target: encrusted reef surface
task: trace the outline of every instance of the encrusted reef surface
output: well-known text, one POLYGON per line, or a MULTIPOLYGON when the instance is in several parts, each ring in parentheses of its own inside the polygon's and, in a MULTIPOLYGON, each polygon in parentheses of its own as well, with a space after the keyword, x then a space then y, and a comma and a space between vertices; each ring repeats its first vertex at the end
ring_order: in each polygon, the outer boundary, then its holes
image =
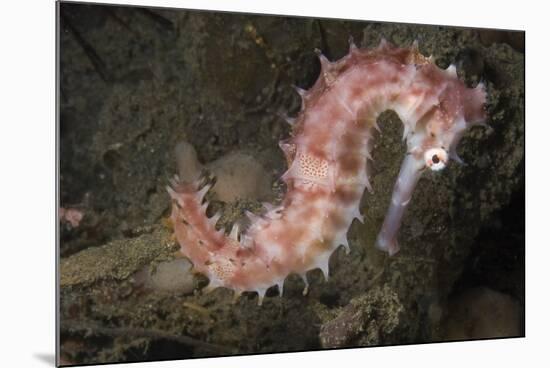
MULTIPOLYGON (((84 216, 76 226, 61 222, 60 298, 62 359, 68 364, 158 359, 438 341, 456 336, 479 336, 479 332, 461 335, 444 330, 469 316, 455 315, 479 298, 504 301, 502 315, 517 314, 518 325, 498 330, 510 335, 523 336, 524 270, 524 69, 523 34, 429 26, 215 13, 61 4, 60 183, 61 207, 78 209, 84 216), (194 148, 201 167, 216 168, 235 183, 230 167, 219 168, 224 157, 254 157, 254 172, 267 174, 272 191, 261 199, 276 203, 285 189, 279 179, 287 165, 277 143, 288 136, 290 128, 279 115, 297 113, 301 102, 291 85, 309 89, 321 70, 314 48, 319 48, 331 61, 347 54, 349 35, 364 47, 375 47, 383 36, 397 46, 407 46, 418 39, 421 54, 433 56, 438 67, 456 63, 458 74, 472 88, 482 79, 488 87, 488 127, 473 127, 461 142, 458 152, 467 165, 452 164, 442 172, 426 172, 418 184, 399 234, 401 251, 391 258, 373 246, 390 200, 391 191, 405 151, 401 125, 395 112, 385 112, 379 120, 383 132, 376 138, 370 170, 374 194, 364 193, 361 207, 366 224, 355 221, 348 232, 351 254, 339 249, 330 259, 330 279, 325 283, 320 269, 309 272, 309 294, 302 295, 304 283, 297 275, 288 277, 282 298, 270 289, 260 308, 253 293, 234 300, 227 288, 204 293, 208 280, 189 274, 189 262, 174 256, 177 249, 168 221, 170 202, 164 188, 169 178, 179 170, 173 150, 185 140, 194 148)), ((257 213, 262 205, 257 195, 223 202, 211 191, 209 212, 222 211, 221 223, 228 231, 246 210, 257 213)))

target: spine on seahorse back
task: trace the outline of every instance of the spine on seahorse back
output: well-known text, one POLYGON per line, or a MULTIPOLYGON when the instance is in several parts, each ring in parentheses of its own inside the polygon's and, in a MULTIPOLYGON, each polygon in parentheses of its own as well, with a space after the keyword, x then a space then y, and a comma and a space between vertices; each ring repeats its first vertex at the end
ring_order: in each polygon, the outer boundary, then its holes
POLYGON ((171 216, 182 253, 192 261, 196 270, 210 278, 210 288, 222 286, 235 290, 237 295, 244 291, 257 291, 260 303, 268 287, 278 284, 281 294, 284 280, 291 273, 301 274, 307 286, 306 271, 319 267, 328 278, 328 260, 333 251, 341 245, 349 249, 346 234, 354 218, 363 220, 358 206, 365 188, 371 190, 365 164, 370 157, 372 130, 377 128, 376 119, 381 112, 390 109, 395 110, 404 124, 404 138, 407 143, 407 153, 393 191, 392 201, 377 241, 377 246, 393 255, 398 249, 396 237, 406 205, 424 168, 438 170, 445 167, 449 158, 457 159, 456 146, 467 128, 484 120, 485 89, 482 85, 470 90, 457 77, 454 66, 442 71, 429 59, 420 54, 415 44, 410 48, 395 48, 383 41, 376 50, 358 49, 351 41, 348 55, 336 62, 330 62, 320 53, 321 75, 309 91, 298 89, 302 99, 302 109, 296 118, 288 120, 293 127, 292 137, 279 143, 290 166, 282 178, 287 186, 287 192, 279 206, 266 205, 266 212, 260 216, 250 214, 250 226, 241 235, 235 225, 229 235, 215 228, 219 215, 208 218, 203 198, 210 187, 200 188, 200 182, 184 183, 175 178, 168 189, 174 203, 171 216))

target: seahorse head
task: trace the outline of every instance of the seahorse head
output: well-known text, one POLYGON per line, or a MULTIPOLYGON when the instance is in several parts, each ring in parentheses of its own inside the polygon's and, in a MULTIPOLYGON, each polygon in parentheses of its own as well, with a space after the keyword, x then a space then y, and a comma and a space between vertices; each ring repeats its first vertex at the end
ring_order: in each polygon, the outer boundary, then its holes
POLYGON ((404 137, 407 142, 407 154, 402 164, 392 195, 392 199, 377 241, 378 247, 394 255, 399 249, 396 237, 405 210, 411 198, 415 186, 425 168, 438 171, 446 167, 450 159, 463 163, 456 152, 457 145, 469 127, 476 124, 482 124, 486 116, 485 109, 486 95, 485 86, 480 82, 476 88, 468 88, 457 76, 455 67, 452 65, 444 71, 431 62, 417 66, 417 71, 409 89, 394 102, 393 108, 400 116, 404 124, 404 137))
POLYGON ((405 131, 410 134, 406 136, 408 147, 408 152, 416 157, 420 163, 434 171, 440 170, 446 167, 450 158, 462 163, 456 152, 457 145, 464 134, 470 126, 483 123, 486 116, 485 110, 486 96, 484 83, 480 83, 474 88, 468 88, 457 76, 455 67, 451 65, 447 70, 442 70, 431 64, 422 66, 423 70, 419 70, 417 83, 424 87, 416 112, 420 111, 423 115, 415 122, 405 122, 405 131), (408 128, 407 123, 413 126, 408 128))

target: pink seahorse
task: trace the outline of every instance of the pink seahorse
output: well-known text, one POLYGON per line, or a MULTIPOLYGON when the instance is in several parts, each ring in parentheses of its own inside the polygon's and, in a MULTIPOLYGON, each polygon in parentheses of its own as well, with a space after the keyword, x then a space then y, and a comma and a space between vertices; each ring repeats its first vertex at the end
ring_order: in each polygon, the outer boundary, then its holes
POLYGON ((260 304, 269 286, 278 285, 281 294, 285 278, 292 273, 301 275, 307 285, 306 271, 319 267, 327 278, 329 257, 341 244, 349 251, 346 234, 354 218, 363 221, 359 206, 365 187, 371 191, 366 166, 370 154, 373 128, 378 128, 376 121, 379 114, 389 109, 394 110, 403 122, 407 151, 392 196, 391 203, 376 242, 377 247, 393 255, 399 250, 396 238, 402 218, 415 186, 424 169, 439 170, 445 167, 449 159, 460 160, 456 154, 456 146, 468 127, 484 121, 486 93, 483 84, 471 89, 458 79, 454 65, 445 70, 439 69, 432 61, 419 53, 416 41, 411 48, 397 48, 383 40, 376 49, 358 49, 351 39, 349 54, 335 62, 330 62, 319 52, 321 67, 320 77, 309 91, 297 89, 302 98, 302 108, 297 117, 289 120, 293 127, 292 137, 280 143, 290 167, 282 177, 288 190, 278 206, 266 205, 266 212, 260 216, 251 215, 251 224, 242 235, 235 224, 229 235, 215 228, 219 213, 209 219, 206 214, 208 204, 202 202, 209 186, 200 187, 200 180, 193 183, 182 182, 176 177, 167 189, 173 201, 171 217, 181 252, 193 262, 195 269, 210 279, 209 288, 224 287, 233 289, 237 296, 244 291, 258 292, 260 304))

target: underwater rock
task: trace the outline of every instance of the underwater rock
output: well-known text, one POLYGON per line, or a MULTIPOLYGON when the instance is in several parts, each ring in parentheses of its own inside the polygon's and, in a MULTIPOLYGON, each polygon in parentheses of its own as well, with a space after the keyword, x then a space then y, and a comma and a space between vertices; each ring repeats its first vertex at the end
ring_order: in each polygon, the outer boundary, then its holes
POLYGON ((195 148, 188 142, 184 141, 180 141, 176 146, 174 150, 176 158, 179 176, 184 181, 191 182, 199 178, 200 174, 203 169, 203 165, 199 162, 195 148))
POLYGON ((449 301, 448 314, 447 318, 442 322, 443 336, 443 340, 457 340, 491 338, 521 336, 521 310, 518 302, 508 295, 485 287, 480 287, 468 290, 449 301))
POLYGON ((208 168, 218 180, 212 189, 215 193, 218 199, 226 203, 241 199, 259 200, 264 198, 271 193, 271 185, 269 176, 261 165, 257 162, 255 158, 247 154, 238 151, 229 154, 207 165, 208 168))
POLYGON ((196 151, 190 143, 183 141, 178 143, 175 150, 179 176, 182 181, 187 182, 192 182, 198 179, 203 169, 207 170, 216 178, 216 182, 212 188, 216 198, 224 203, 232 202, 238 199, 260 200, 270 195, 271 191, 271 184, 270 177, 260 163, 251 155, 238 151, 232 152, 206 165, 202 165, 198 159, 196 151))
POLYGON ((120 281, 127 279, 133 274, 159 257, 165 257, 171 254, 170 246, 172 242, 166 229, 159 227, 132 238, 115 240, 98 247, 92 247, 60 260, 60 287, 87 286, 103 280, 120 281))
POLYGON ((319 337, 323 348, 334 348, 347 346, 351 343, 359 341, 359 345, 372 345, 383 344, 387 336, 392 333, 399 324, 400 320, 400 314, 405 310, 397 294, 387 286, 374 288, 365 295, 352 300, 348 305, 341 310, 337 317, 321 325, 319 337))
POLYGON ((140 271, 140 278, 146 288, 169 292, 180 292, 184 294, 187 294, 192 292, 194 288, 194 279, 192 269, 192 265, 187 259, 182 258, 160 263, 159 263, 151 273, 149 266, 140 271))

